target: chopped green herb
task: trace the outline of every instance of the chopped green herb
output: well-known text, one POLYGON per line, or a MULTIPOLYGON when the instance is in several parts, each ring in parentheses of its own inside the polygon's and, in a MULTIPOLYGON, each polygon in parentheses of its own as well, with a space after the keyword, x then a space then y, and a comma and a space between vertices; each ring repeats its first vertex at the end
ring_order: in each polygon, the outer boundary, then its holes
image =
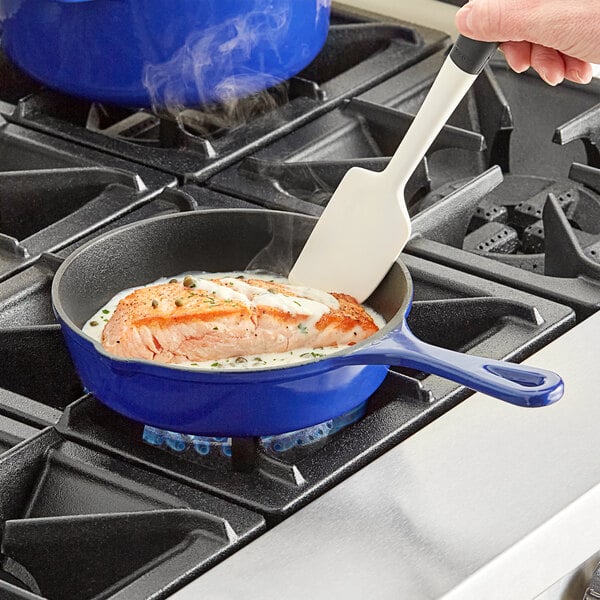
POLYGON ((193 366, 198 366, 198 363, 190 363, 192 367, 193 366))
POLYGON ((98 321, 94 321, 96 320, 89 322, 90 326, 94 327, 99 325, 98 321))
POLYGON ((106 315, 110 313, 111 312, 107 309, 103 309, 102 312, 102 313, 106 315))
POLYGON ((296 305, 301 306, 301 304, 297 301, 295 300, 293 301, 296 305))
POLYGON ((215 362, 210 365, 212 367, 221 367, 222 365, 223 364, 219 362, 215 362))
POLYGON ((302 323, 298 324, 298 328, 302 334, 308 334, 308 330, 306 326, 302 323))
POLYGON ((300 355, 300 357, 305 358, 313 357, 314 358, 319 358, 324 356, 324 354, 320 354, 313 351, 309 352, 307 352, 300 355))

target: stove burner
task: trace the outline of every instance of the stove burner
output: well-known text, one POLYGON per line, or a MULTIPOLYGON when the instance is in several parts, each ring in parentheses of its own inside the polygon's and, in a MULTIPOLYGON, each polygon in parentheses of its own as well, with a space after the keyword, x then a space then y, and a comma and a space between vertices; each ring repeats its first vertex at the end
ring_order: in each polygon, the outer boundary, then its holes
MULTIPOLYGON (((173 432, 150 426, 145 426, 143 432, 143 441, 153 446, 162 448, 194 462, 208 460, 216 466, 218 462, 227 466, 232 458, 232 448, 233 440, 229 437, 211 437, 173 432)), ((289 457, 294 451, 308 446, 321 445, 331 436, 362 418, 366 414, 367 403, 365 402, 352 410, 326 422, 292 432, 269 436, 263 436, 259 438, 259 445, 266 453, 276 456, 284 454, 289 457)))
MULTIPOLYGON (((542 177, 506 174, 500 184, 485 195, 469 215, 465 210, 459 227, 465 230, 463 236, 456 234, 454 245, 472 253, 483 255, 493 259, 528 271, 540 273, 546 272, 546 248, 557 243, 555 228, 550 227, 548 221, 550 217, 545 208, 549 197, 553 197, 565 216, 565 227, 570 230, 579 245, 590 259, 600 265, 600 193, 573 179, 553 179, 542 177)), ((448 184, 427 195, 418 206, 420 210, 428 209, 440 200, 453 194, 456 201, 460 202, 466 181, 461 181, 448 184)), ((463 203, 461 209, 466 209, 463 203)))
POLYGON ((209 143, 250 122, 259 117, 285 105, 293 94, 301 94, 302 85, 291 80, 252 96, 233 101, 195 109, 191 108, 169 112, 134 111, 99 103, 91 103, 85 124, 87 130, 140 145, 161 148, 193 147, 197 152, 203 145, 208 149, 204 154, 208 158, 215 154, 209 143))

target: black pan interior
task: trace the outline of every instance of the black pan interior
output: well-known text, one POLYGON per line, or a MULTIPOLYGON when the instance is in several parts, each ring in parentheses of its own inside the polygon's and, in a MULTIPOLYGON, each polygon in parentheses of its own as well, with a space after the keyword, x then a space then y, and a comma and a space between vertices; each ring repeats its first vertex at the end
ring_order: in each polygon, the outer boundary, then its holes
MULTIPOLYGON (((60 315, 80 329, 90 316, 120 291, 134 286, 146 284, 164 276, 171 276, 188 271, 224 272, 262 269, 286 276, 294 263, 316 221, 313 217, 282 212, 261 210, 194 211, 193 212, 150 219, 115 230, 83 247, 67 259, 55 277, 53 289, 53 301, 60 315)), ((399 322, 406 308, 411 294, 411 282, 406 268, 396 263, 367 303, 390 321, 399 322)))

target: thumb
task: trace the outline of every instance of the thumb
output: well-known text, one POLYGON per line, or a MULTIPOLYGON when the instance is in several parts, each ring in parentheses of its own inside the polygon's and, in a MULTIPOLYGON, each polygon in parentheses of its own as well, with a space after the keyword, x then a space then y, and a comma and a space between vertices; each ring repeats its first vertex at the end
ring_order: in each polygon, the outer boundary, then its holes
POLYGON ((564 54, 590 62, 600 62, 600 0, 472 0, 457 12, 456 25, 460 33, 478 40, 503 42, 508 41, 526 41, 558 50, 564 54))

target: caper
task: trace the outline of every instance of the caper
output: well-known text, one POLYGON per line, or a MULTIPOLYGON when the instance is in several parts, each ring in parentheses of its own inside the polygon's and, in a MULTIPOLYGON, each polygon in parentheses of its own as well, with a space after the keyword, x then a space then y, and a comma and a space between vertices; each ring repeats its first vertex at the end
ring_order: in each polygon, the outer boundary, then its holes
POLYGON ((246 361, 248 360, 244 357, 240 356, 235 359, 235 362, 239 364, 248 362, 246 361))
POLYGON ((170 284, 177 283, 178 281, 178 280, 174 278, 170 280, 169 281, 170 284))
POLYGON ((192 288, 196 285, 194 280, 191 276, 187 275, 186 275, 183 281, 183 284, 185 287, 192 288))
POLYGON ((181 298, 177 298, 175 301, 175 305, 179 307, 183 306, 183 300, 181 298))
POLYGON ((151 304, 154 309, 156 309, 157 308, 159 303, 157 299, 153 299, 151 304))
POLYGON ((92 327, 98 326, 98 321, 94 321, 96 320, 90 322, 90 326, 94 326, 92 327))

